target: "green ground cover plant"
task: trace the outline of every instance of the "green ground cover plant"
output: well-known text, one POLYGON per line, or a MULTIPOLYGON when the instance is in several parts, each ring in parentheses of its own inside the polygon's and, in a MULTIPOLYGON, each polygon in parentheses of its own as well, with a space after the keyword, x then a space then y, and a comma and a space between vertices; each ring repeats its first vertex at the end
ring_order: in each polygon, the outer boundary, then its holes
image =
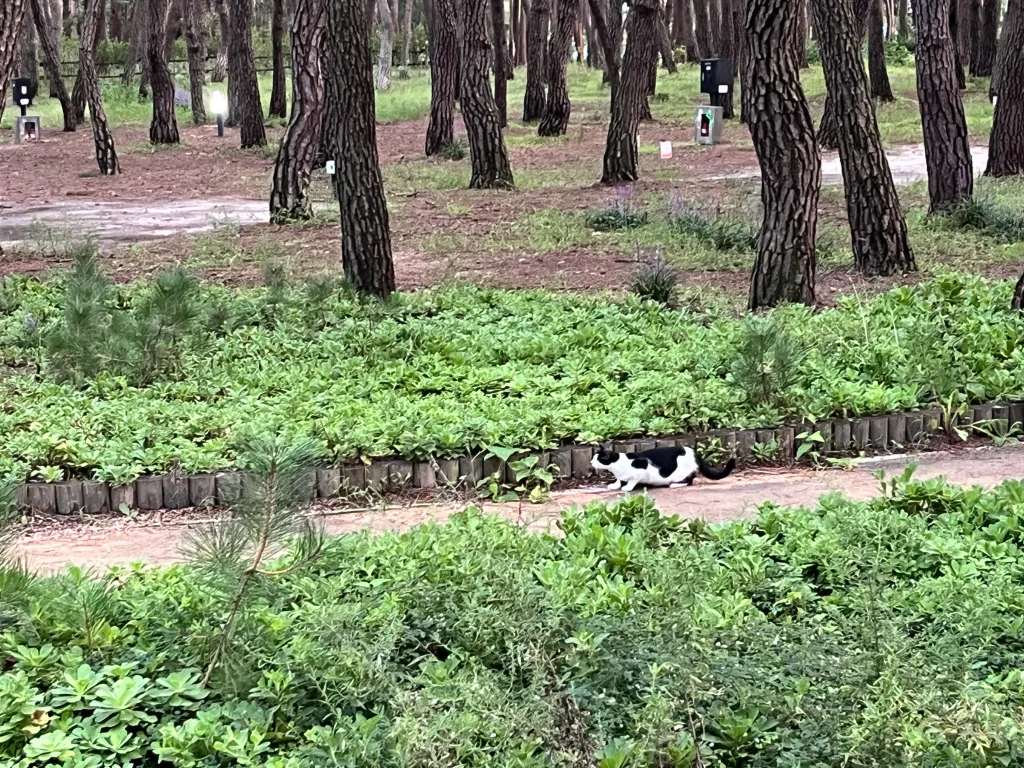
POLYGON ((101 575, 75 570, 44 580, 10 568, 0 574, 0 760, 11 768, 128 766, 322 768, 623 766, 633 768, 800 768, 843 765, 933 768, 1019 765, 1024 760, 1021 713, 1024 703, 1023 485, 1015 480, 987 493, 903 477, 883 481, 884 496, 866 504, 827 496, 814 511, 763 506, 755 520, 715 526, 660 515, 647 495, 569 511, 559 521, 560 535, 540 535, 474 511, 403 533, 327 538, 317 556, 275 572, 271 563, 252 574, 239 601, 237 580, 224 577, 225 566, 202 561, 164 569, 118 568, 101 575), (215 652, 219 662, 206 682, 202 676, 215 652))
POLYGON ((761 327, 710 310, 669 308, 631 296, 590 296, 453 287, 403 294, 384 304, 357 299, 333 278, 291 283, 280 268, 269 266, 262 288, 238 289, 197 282, 181 271, 165 274, 148 283, 110 285, 86 248, 73 272, 44 281, 11 275, 0 287, 0 435, 0 475, 17 479, 86 476, 115 483, 178 466, 190 473, 234 466, 239 429, 247 423, 315 440, 317 459, 329 463, 392 455, 452 457, 493 447, 546 448, 565 442, 675 433, 692 429, 776 426, 788 418, 878 414, 945 401, 986 401, 1024 397, 1024 316, 1009 310, 1011 284, 952 274, 865 300, 853 296, 820 313, 795 306, 772 313, 771 339, 750 342, 761 327), (772 362, 779 348, 795 361, 783 374, 772 362))

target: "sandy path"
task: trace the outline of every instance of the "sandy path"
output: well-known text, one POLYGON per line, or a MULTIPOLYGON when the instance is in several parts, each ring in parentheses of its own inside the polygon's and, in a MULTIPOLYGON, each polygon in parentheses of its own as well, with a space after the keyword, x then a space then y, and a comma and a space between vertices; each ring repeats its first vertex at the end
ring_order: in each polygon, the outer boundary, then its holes
MULTIPOLYGON (((759 503, 768 500, 784 505, 813 505, 821 495, 838 490, 853 499, 866 500, 878 494, 878 484, 873 474, 882 468, 890 475, 898 473, 910 460, 904 456, 864 462, 850 471, 770 470, 744 472, 717 483, 706 482, 679 490, 662 489, 652 492, 662 512, 717 521, 751 517, 759 503)), ((110 527, 109 520, 91 524, 69 524, 66 529, 23 536, 15 545, 16 552, 27 557, 31 568, 48 573, 69 563, 97 567, 143 561, 156 565, 180 561, 179 547, 186 524, 143 525, 110 527)), ((960 485, 994 486, 1006 479, 1024 479, 1024 446, 919 455, 912 459, 919 464, 915 477, 921 479, 943 476, 960 485)), ((430 520, 443 520, 466 505, 450 505, 392 508, 377 511, 329 515, 324 518, 327 530, 334 535, 361 530, 402 530, 430 520)), ((539 531, 551 525, 561 510, 574 504, 616 498, 618 494, 595 494, 577 490, 557 494, 547 505, 485 505, 486 510, 539 531)))

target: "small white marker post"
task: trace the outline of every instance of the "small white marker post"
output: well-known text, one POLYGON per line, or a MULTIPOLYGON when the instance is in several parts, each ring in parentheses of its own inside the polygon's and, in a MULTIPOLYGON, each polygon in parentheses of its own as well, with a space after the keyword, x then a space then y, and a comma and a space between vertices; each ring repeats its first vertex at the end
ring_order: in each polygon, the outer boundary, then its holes
POLYGON ((336 171, 336 164, 334 160, 327 160, 326 163, 325 170, 328 175, 334 175, 336 171))

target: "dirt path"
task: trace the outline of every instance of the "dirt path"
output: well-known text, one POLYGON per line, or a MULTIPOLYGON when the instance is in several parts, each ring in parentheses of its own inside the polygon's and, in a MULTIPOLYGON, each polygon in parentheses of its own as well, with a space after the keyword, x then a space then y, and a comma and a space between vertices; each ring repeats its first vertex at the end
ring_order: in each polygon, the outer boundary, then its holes
MULTIPOLYGON (((878 494, 878 484, 873 474, 882 468, 889 476, 897 473, 912 460, 907 457, 891 457, 861 463, 850 471, 774 470, 748 471, 717 483, 706 482, 681 490, 660 489, 652 493, 663 513, 702 518, 717 522, 754 516, 757 505, 767 500, 783 505, 813 505, 822 494, 838 491, 853 499, 866 500, 878 494)), ((188 524, 134 525, 126 527, 110 517, 93 523, 71 524, 65 529, 22 536, 14 550, 27 558, 31 567, 40 572, 52 572, 69 563, 97 567, 143 561, 152 564, 167 564, 180 561, 179 546, 188 524)), ((1007 479, 1024 479, 1024 446, 917 455, 913 459, 919 466, 915 476, 918 480, 943 476, 960 485, 994 486, 1007 479)), ((395 507, 377 511, 326 515, 326 529, 334 535, 363 530, 403 530, 420 523, 443 520, 467 505, 439 505, 415 507, 395 507)), ((618 498, 618 494, 576 491, 558 494, 546 505, 485 505, 486 510, 536 530, 548 530, 562 510, 574 504, 618 498)))

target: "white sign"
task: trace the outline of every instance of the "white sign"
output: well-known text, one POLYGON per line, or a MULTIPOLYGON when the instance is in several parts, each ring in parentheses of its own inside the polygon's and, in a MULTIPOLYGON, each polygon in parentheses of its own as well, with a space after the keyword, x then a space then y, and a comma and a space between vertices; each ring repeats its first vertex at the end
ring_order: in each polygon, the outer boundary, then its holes
POLYGON ((326 162, 326 166, 325 170, 328 175, 334 175, 336 171, 336 164, 334 160, 329 160, 326 162))
POLYGON ((718 88, 718 92, 721 94, 727 94, 729 90, 729 86, 727 85, 719 85, 718 88))
POLYGON ((660 141, 660 155, 661 159, 672 159, 672 143, 669 141, 660 141))

